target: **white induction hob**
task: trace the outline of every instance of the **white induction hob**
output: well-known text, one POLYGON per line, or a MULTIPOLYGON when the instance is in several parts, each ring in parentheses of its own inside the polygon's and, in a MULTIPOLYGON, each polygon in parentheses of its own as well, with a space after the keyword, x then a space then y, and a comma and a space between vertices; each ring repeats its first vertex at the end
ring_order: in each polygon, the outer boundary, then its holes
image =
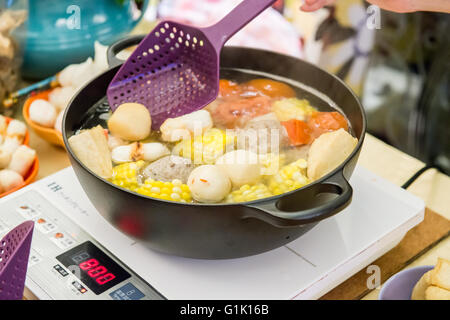
POLYGON ((357 167, 350 181, 354 190, 353 202, 343 212, 318 224, 313 230, 287 245, 263 254, 245 258, 225 260, 199 260, 176 257, 151 251, 118 231, 102 218, 92 205, 82 190, 71 168, 65 169, 16 192, 0 200, 0 238, 20 222, 30 219, 36 221, 26 283, 27 290, 40 299, 295 299, 317 299, 397 245, 408 231, 423 220, 425 206, 422 200, 361 167, 357 167))

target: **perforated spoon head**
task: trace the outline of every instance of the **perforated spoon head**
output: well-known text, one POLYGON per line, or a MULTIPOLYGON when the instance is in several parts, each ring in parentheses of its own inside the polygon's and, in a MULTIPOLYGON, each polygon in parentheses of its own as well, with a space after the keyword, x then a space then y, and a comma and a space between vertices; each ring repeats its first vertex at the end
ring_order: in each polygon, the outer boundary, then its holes
POLYGON ((113 112, 120 105, 127 102, 136 102, 144 105, 150 112, 152 119, 152 129, 157 130, 166 119, 181 116, 203 108, 217 97, 219 90, 219 69, 220 51, 227 40, 260 13, 277 0, 244 0, 218 23, 210 27, 201 29, 169 21, 162 22, 150 33, 146 36, 114 77, 107 90, 107 97, 113 112))
POLYGON ((167 21, 159 24, 140 44, 114 77, 107 91, 108 100, 113 111, 121 104, 127 102, 135 102, 140 103, 147 107, 152 117, 152 129, 159 129, 160 125, 168 118, 177 117, 201 109, 215 99, 218 95, 219 77, 219 54, 201 30, 196 28, 172 22, 167 21))

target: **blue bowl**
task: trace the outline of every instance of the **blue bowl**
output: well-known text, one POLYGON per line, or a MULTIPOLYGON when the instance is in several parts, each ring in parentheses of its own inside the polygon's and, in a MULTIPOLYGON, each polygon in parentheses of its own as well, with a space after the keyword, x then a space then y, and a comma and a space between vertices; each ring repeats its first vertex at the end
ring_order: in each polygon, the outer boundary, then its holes
POLYGON ((434 269, 434 266, 420 266, 401 271, 390 278, 383 286, 380 292, 379 296, 379 300, 411 300, 411 295, 414 287, 423 275, 430 270, 434 269))
POLYGON ((31 79, 43 79, 55 74, 66 66, 73 63, 79 63, 94 55, 94 44, 96 40, 105 45, 109 45, 128 34, 141 19, 149 1, 145 1, 140 15, 135 17, 130 0, 125 0, 121 3, 114 0, 80 0, 76 1, 68 0, 29 0, 29 20, 14 32, 15 39, 23 49, 23 58, 22 73, 23 77, 31 79))

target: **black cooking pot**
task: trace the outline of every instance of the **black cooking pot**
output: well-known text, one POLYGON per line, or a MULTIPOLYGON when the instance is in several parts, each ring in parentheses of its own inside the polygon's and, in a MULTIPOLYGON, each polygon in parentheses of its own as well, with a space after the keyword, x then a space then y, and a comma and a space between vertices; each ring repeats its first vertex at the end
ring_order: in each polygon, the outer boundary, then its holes
POLYGON ((267 51, 237 47, 224 47, 221 56, 221 68, 234 68, 257 71, 298 81, 326 95, 338 105, 350 122, 352 131, 359 141, 354 151, 340 166, 322 178, 300 189, 274 197, 238 204, 185 204, 151 198, 117 186, 93 173, 78 160, 68 143, 68 138, 74 134, 80 127, 87 111, 105 96, 107 87, 119 68, 120 61, 115 58, 115 54, 126 47, 139 43, 142 37, 138 36, 120 41, 111 47, 108 52, 111 68, 91 81, 77 93, 66 110, 63 121, 63 134, 66 147, 75 172, 85 192, 98 211, 118 229, 145 243, 149 248, 174 255, 194 258, 211 259, 237 258, 261 253, 284 245, 296 239, 314 227, 318 222, 339 212, 352 201, 352 189, 348 182, 358 158, 366 130, 366 121, 363 108, 354 93, 339 79, 315 66, 296 58, 267 51))

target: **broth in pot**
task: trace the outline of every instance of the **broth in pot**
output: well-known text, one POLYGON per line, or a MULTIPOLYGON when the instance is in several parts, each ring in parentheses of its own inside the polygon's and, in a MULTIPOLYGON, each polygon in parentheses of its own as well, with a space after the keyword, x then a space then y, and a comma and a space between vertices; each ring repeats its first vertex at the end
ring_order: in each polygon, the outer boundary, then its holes
POLYGON ((329 173, 344 161, 352 152, 357 144, 348 121, 338 107, 325 97, 302 85, 288 80, 238 69, 222 69, 219 96, 215 101, 201 110, 176 118, 167 119, 161 126, 159 131, 151 131, 151 115, 144 106, 134 103, 122 104, 113 115, 105 98, 90 109, 77 133, 69 138, 69 143, 75 154, 90 170, 118 186, 148 197, 183 203, 240 203, 268 198, 301 188, 329 173))

